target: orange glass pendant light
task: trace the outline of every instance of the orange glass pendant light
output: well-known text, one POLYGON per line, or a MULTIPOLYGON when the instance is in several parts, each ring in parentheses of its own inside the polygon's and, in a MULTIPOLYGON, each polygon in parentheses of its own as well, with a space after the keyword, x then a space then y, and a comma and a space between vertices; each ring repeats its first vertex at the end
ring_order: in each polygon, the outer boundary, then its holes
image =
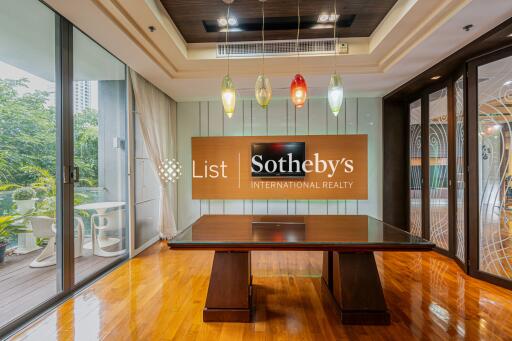
MULTIPOLYGON (((307 98, 307 85, 305 80, 303 76, 298 72, 293 79, 290 86, 290 94, 291 100, 294 104, 296 108, 302 108, 307 98)), ((299 42, 300 28, 300 0, 297 0, 297 17, 298 23, 297 28, 296 49, 297 57, 297 61, 300 69, 299 51, 298 46, 299 42)))
POLYGON ((290 93, 291 99, 294 104, 296 108, 301 108, 303 107, 307 97, 307 85, 305 80, 301 74, 296 74, 294 78, 291 83, 290 89, 290 93))

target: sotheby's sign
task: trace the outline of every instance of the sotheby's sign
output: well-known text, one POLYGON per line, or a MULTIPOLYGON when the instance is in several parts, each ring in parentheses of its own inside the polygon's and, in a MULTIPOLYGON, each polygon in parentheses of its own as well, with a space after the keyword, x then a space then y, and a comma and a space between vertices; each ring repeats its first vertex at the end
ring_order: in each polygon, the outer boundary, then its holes
POLYGON ((192 138, 192 161, 191 170, 193 199, 316 199, 365 200, 368 196, 367 135, 318 135, 316 136, 292 136, 198 137, 192 138))

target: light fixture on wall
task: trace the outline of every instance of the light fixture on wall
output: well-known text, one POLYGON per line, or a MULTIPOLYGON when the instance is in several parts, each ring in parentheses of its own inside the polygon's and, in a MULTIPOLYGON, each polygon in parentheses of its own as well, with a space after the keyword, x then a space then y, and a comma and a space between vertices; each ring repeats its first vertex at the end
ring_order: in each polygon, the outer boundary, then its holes
MULTIPOLYGON (((336 70, 337 45, 336 36, 336 30, 337 26, 335 20, 334 25, 333 34, 334 52, 334 72, 331 76, 330 81, 328 88, 328 102, 331 110, 335 117, 338 115, 340 110, 343 103, 344 91, 342 79, 336 70)), ((334 16, 336 19, 340 16, 337 15, 336 0, 334 0, 334 16)))
MULTIPOLYGON (((294 104, 296 108, 302 108, 307 98, 307 84, 303 76, 299 72, 295 76, 292 81, 290 87, 290 93, 291 99, 294 104)), ((299 44, 300 26, 300 0, 297 0, 297 17, 298 21, 297 30, 296 45, 297 61, 299 68, 300 72, 300 59, 298 44, 299 44)))
MULTIPOLYGON (((236 92, 234 84, 230 76, 230 52, 228 44, 229 25, 229 20, 227 20, 226 31, 226 38, 227 60, 227 73, 224 77, 221 84, 221 97, 223 106, 223 110, 226 115, 230 119, 233 115, 235 110, 236 96, 236 92)), ((227 14, 226 18, 230 18, 230 5, 235 0, 223 0, 223 2, 227 4, 227 14)))
POLYGON ((261 107, 265 109, 268 105, 272 97, 272 90, 269 78, 265 76, 265 39, 264 32, 265 18, 264 5, 266 0, 259 0, 262 4, 262 74, 258 75, 255 85, 255 96, 258 103, 261 107))

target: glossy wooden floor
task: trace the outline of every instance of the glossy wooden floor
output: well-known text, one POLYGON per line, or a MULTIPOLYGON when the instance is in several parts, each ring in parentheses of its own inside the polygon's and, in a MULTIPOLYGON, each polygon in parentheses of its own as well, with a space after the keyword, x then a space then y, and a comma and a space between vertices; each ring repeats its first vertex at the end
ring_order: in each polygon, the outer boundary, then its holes
POLYGON ((338 311, 327 291, 320 283, 321 252, 253 252, 253 271, 256 290, 256 323, 202 323, 202 314, 214 252, 202 251, 170 251, 164 243, 160 243, 123 265, 18 334, 14 339, 31 340, 98 340, 258 340, 362 340, 469 339, 504 340, 512 338, 512 292, 466 276, 454 262, 436 253, 375 253, 392 321, 391 326, 344 326, 340 323, 338 311))

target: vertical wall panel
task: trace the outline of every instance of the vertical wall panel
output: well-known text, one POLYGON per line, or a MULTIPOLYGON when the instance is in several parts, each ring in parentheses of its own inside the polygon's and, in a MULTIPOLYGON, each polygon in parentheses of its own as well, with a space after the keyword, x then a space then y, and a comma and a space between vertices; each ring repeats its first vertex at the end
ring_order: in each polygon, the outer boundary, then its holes
POLYGON ((381 176, 381 167, 382 143, 379 133, 381 130, 380 124, 381 110, 381 104, 378 98, 360 98, 358 102, 358 134, 368 134, 368 200, 358 200, 358 214, 362 214, 369 215, 373 217, 381 219, 382 217, 380 210, 380 206, 376 203, 381 202, 379 194, 381 192, 373 190, 382 187, 381 176))
POLYGON ((196 102, 187 102, 183 103, 178 103, 177 108, 178 115, 177 122, 178 129, 177 130, 177 155, 178 159, 182 165, 183 174, 189 175, 181 178, 178 182, 178 229, 180 230, 185 228, 195 221, 200 215, 201 211, 200 206, 200 202, 196 200, 192 200, 192 176, 191 137, 195 136, 199 136, 200 103, 196 102))
MULTIPOLYGON (((200 102, 200 116, 199 120, 200 130, 200 136, 209 136, 209 103, 205 101, 201 101, 203 102, 200 102)), ((210 209, 209 208, 209 200, 201 200, 200 203, 200 215, 209 214, 210 209)))
MULTIPOLYGON (((252 136, 266 136, 268 133, 268 114, 267 109, 262 109, 255 100, 251 101, 252 113, 252 136)), ((253 200, 252 205, 254 214, 268 214, 268 200, 253 200)))
MULTIPOLYGON (((357 134, 358 130, 357 131, 358 123, 358 106, 359 98, 348 98, 346 101, 346 111, 345 120, 346 134, 357 134)), ((358 204, 357 200, 346 200, 346 214, 358 214, 358 204)))
MULTIPOLYGON (((345 99, 343 102, 340 113, 338 114, 337 121, 337 130, 339 135, 343 135, 346 134, 346 108, 347 100, 349 99, 345 99)), ((338 200, 338 214, 346 214, 346 201, 344 200, 338 200)))
MULTIPOLYGON (((252 105, 251 100, 243 100, 243 134, 244 136, 248 136, 252 135, 252 105)), ((252 200, 244 200, 244 214, 252 214, 253 211, 252 200)))
POLYGON ((302 109, 296 109, 290 101, 283 99, 274 99, 267 110, 261 109, 256 101, 244 100, 237 102, 236 112, 230 120, 223 114, 221 102, 178 103, 178 158, 184 164, 191 163, 190 152, 190 136, 255 136, 278 135, 339 134, 367 133, 369 137, 369 199, 364 201, 309 200, 269 200, 203 200, 195 202, 191 200, 191 181, 182 179, 179 184, 178 199, 179 208, 178 219, 179 228, 183 229, 201 214, 358 214, 368 214, 381 219, 382 213, 382 181, 381 112, 381 98, 349 98, 345 100, 342 109, 337 117, 331 113, 325 98, 311 98, 302 109))
MULTIPOLYGON (((328 103, 326 99, 324 99, 326 102, 326 112, 327 126, 327 130, 326 134, 329 135, 337 135, 338 133, 338 116, 335 116, 330 109, 328 103)), ((339 211, 338 205, 338 201, 336 200, 328 200, 327 203, 327 214, 332 215, 337 215, 339 211)))
MULTIPOLYGON (((309 115, 308 113, 309 128, 308 135, 323 135, 327 134, 327 103, 325 98, 313 98, 309 100, 309 115)), ((327 214, 327 200, 309 200, 309 214, 327 214)))
MULTIPOLYGON (((288 135, 288 113, 287 100, 283 99, 275 99, 272 103, 272 105, 268 107, 268 121, 268 135, 288 135)), ((267 202, 268 208, 268 214, 288 214, 287 200, 270 200, 267 202)))
MULTIPOLYGON (((243 101, 240 100, 236 103, 234 115, 230 118, 223 114, 224 124, 224 136, 242 136, 244 133, 244 108, 243 101)), ((244 200, 224 200, 224 214, 244 214, 244 200)))
MULTIPOLYGON (((208 104, 208 136, 224 136, 224 116, 225 116, 223 112, 222 103, 217 101, 209 101, 208 104)), ((209 214, 224 214, 224 200, 209 200, 209 214)))
MULTIPOLYGON (((295 114, 296 118, 295 123, 296 131, 296 135, 309 135, 309 105, 310 101, 308 100, 302 108, 295 108, 295 114)), ((295 210, 297 215, 304 214, 302 215, 309 214, 309 200, 295 200, 295 210)))

